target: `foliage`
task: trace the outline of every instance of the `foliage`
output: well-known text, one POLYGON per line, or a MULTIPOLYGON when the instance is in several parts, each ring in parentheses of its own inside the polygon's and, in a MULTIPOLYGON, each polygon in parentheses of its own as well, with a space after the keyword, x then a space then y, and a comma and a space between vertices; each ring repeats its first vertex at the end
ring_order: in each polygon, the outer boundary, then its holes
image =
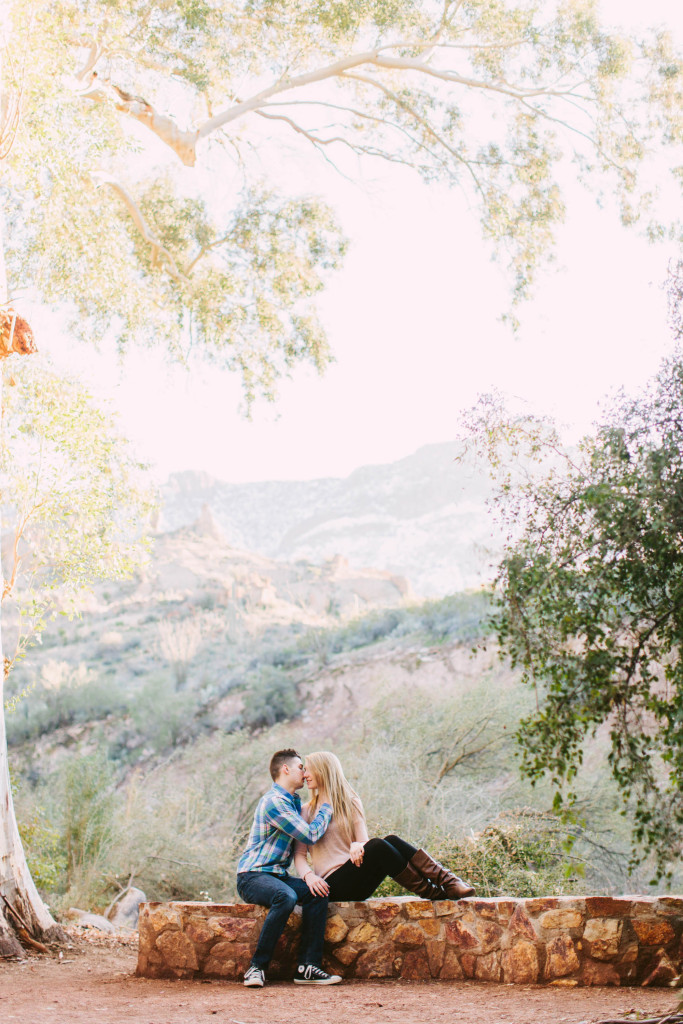
MULTIPOLYGON (((650 852, 655 855, 655 878, 668 876, 683 844, 683 766, 681 726, 683 719, 683 674, 680 651, 683 640, 683 551, 680 546, 683 510, 683 357, 678 350, 663 365, 655 379, 635 398, 619 394, 594 434, 584 438, 576 451, 562 456, 556 437, 537 423, 518 423, 511 433, 541 453, 545 435, 554 464, 549 471, 503 486, 504 496, 513 497, 510 519, 517 522, 518 534, 511 537, 499 571, 495 625, 501 647, 536 690, 536 707, 522 722, 518 736, 524 772, 535 781, 549 774, 557 788, 556 807, 572 805, 587 738, 601 728, 609 732, 609 765, 633 820, 633 865, 650 852)), ((511 426, 509 420, 501 429, 506 436, 511 426)))
MULTIPOLYGON (((461 839, 449 836, 435 837, 435 846, 428 846, 429 852, 455 874, 464 878, 475 887, 478 896, 487 897, 512 895, 516 898, 568 894, 580 890, 585 894, 586 886, 581 865, 571 864, 568 859, 567 843, 568 833, 566 826, 553 815, 527 809, 503 813, 480 832, 461 839)), ((403 891, 394 880, 385 880, 377 894, 394 895, 403 891)))
POLYGON ((47 819, 43 808, 36 808, 30 817, 24 817, 19 824, 19 832, 31 875, 37 887, 45 892, 54 891, 58 888, 60 877, 66 866, 66 858, 60 833, 47 819))
POLYGON ((110 415, 98 408, 84 386, 58 375, 35 357, 14 368, 11 387, 6 388, 2 441, 3 499, 16 524, 10 565, 5 568, 6 581, 2 600, 9 599, 3 611, 18 620, 16 653, 9 660, 24 656, 27 647, 38 640, 48 618, 60 612, 70 615, 79 592, 101 578, 125 578, 141 560, 144 521, 151 509, 151 497, 143 485, 141 465, 136 462, 110 415))
POLYGON ((188 668, 199 648, 201 641, 201 627, 196 618, 186 618, 173 620, 164 620, 160 622, 158 627, 160 652, 172 667, 176 682, 176 688, 181 689, 187 682, 188 668))
POLYGON ((66 874, 67 888, 75 884, 83 874, 99 867, 107 853, 113 837, 113 816, 114 806, 112 766, 101 753, 69 758, 65 765, 61 776, 63 818, 61 827, 66 863, 66 874))
POLYGON ((252 4, 138 0, 63 1, 36 6, 31 0, 12 0, 12 44, 5 87, 24 113, 7 160, 11 288, 36 287, 51 304, 70 302, 85 337, 114 333, 124 345, 132 340, 161 341, 182 359, 193 345, 240 374, 248 402, 260 393, 273 398, 279 377, 304 360, 322 370, 330 356, 314 301, 329 271, 339 265, 345 246, 329 209, 309 195, 287 195, 294 146, 337 162, 343 173, 358 174, 355 157, 378 158, 412 167, 427 181, 442 180, 458 186, 481 218, 483 234, 510 266, 516 297, 525 296, 538 265, 546 259, 565 210, 558 165, 571 158, 579 167, 580 179, 617 198, 624 224, 640 223, 653 239, 667 233, 647 173, 681 138, 681 60, 663 29, 636 40, 600 27, 595 0, 420 2, 405 0, 321 4, 316 0, 260 0, 252 4))
POLYGON ((277 669, 264 666, 255 678, 249 682, 242 713, 243 724, 251 730, 273 725, 278 722, 294 717, 299 709, 299 703, 296 683, 285 673, 277 669))
POLYGON ((59 728, 78 723, 99 721, 114 713, 120 714, 126 710, 128 703, 125 692, 84 665, 73 666, 66 662, 49 661, 43 666, 37 678, 30 688, 24 688, 20 695, 30 695, 29 699, 16 702, 12 695, 7 703, 16 705, 7 710, 7 736, 9 745, 37 738, 59 728))

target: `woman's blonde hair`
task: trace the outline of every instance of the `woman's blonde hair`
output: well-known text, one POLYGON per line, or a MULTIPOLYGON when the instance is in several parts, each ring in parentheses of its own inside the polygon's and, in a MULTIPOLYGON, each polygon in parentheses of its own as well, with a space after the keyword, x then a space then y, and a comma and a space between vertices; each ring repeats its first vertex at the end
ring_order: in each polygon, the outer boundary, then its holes
POLYGON ((362 809, 360 799, 345 777, 341 764, 337 756, 328 751, 319 751, 307 755, 305 759, 306 766, 317 779, 319 786, 317 792, 312 795, 311 808, 311 817, 314 816, 320 803, 320 792, 324 791, 333 810, 333 816, 344 837, 350 844, 354 838, 354 823, 362 809))

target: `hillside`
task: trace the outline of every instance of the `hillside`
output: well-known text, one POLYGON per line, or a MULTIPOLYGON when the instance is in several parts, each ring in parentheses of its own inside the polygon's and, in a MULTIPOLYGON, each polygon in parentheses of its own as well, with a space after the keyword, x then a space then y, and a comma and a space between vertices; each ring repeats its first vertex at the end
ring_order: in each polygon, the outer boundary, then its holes
POLYGON ((371 566, 406 577, 420 596, 438 596, 472 587, 491 577, 490 562, 498 541, 483 505, 490 488, 487 479, 466 462, 455 461, 461 449, 455 442, 425 446, 412 455, 391 464, 360 467, 346 478, 230 484, 196 472, 175 473, 162 489, 161 530, 173 530, 196 521, 206 506, 229 544, 289 563, 304 559, 319 564, 340 554, 355 568, 371 566))

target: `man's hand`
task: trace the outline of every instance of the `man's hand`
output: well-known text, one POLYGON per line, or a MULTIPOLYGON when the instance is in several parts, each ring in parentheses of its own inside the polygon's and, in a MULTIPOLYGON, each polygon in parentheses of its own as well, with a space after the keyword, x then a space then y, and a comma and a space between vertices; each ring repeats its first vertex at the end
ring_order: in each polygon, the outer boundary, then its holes
POLYGON ((311 871, 306 874, 305 881, 312 894, 319 896, 325 896, 329 895, 329 884, 322 878, 311 871))
POLYGON ((350 859, 354 865, 359 866, 362 864, 364 855, 364 844, 359 842, 353 842, 350 847, 350 859))

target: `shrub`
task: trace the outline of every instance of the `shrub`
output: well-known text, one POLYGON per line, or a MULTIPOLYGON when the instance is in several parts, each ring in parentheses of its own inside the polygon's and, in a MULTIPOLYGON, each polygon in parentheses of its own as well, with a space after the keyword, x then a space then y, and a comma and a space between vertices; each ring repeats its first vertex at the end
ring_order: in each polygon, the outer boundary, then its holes
POLYGON ((264 666, 258 676, 249 685, 245 696, 242 714, 244 725, 251 730, 272 726, 278 722, 292 718, 298 710, 297 684, 287 675, 277 669, 264 666))
MULTIPOLYGON (((454 874, 461 876, 474 886, 478 896, 485 897, 501 896, 530 897, 567 894, 576 891, 580 884, 582 892, 586 890, 582 866, 569 852, 573 838, 560 820, 553 815, 528 809, 503 813, 480 833, 457 840, 449 836, 435 837, 428 847, 430 853, 454 874)), ((378 891, 377 895, 393 895, 403 891, 394 880, 386 880, 378 891)))

